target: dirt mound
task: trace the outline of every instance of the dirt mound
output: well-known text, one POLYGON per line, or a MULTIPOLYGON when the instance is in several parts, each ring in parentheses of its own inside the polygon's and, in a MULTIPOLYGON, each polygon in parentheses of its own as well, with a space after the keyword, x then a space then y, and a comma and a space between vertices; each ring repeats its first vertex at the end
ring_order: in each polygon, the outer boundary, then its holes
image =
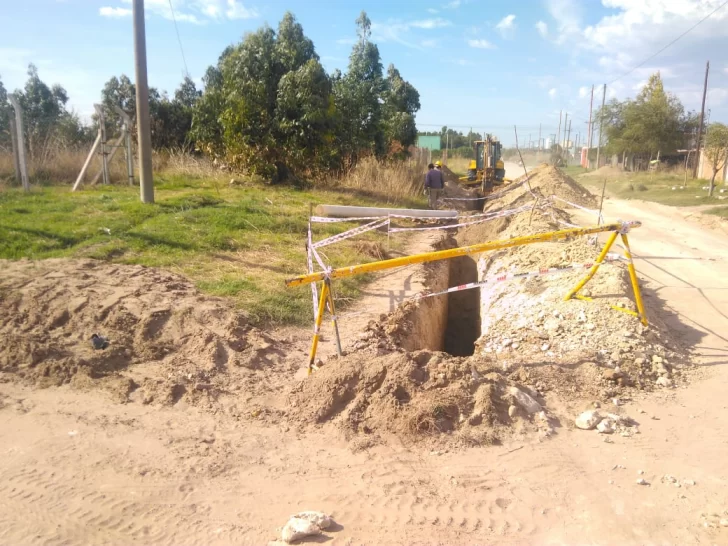
MULTIPOLYGON (((539 189, 542 195, 547 198, 554 195, 562 199, 586 207, 593 208, 598 205, 596 197, 569 176, 556 167, 547 164, 543 164, 528 173, 530 188, 539 189)), ((510 204, 519 196, 528 191, 528 185, 524 185, 498 201, 503 204, 510 204)), ((524 179, 525 175, 513 182, 517 183, 524 179)), ((564 204, 556 202, 562 209, 564 204)))
POLYGON ((104 387, 122 402, 136 398, 145 403, 173 404, 181 399, 204 405, 220 393, 230 391, 233 378, 237 385, 256 385, 269 368, 282 364, 281 343, 248 324, 245 315, 233 310, 223 300, 201 296, 187 279, 174 274, 140 266, 117 266, 89 260, 59 260, 3 262, 4 277, 0 281, 0 335, 4 341, 0 351, 0 371, 4 377, 44 387, 69 383, 80 388, 104 387), (93 332, 108 337, 111 345, 105 350, 93 350, 90 339, 93 332))
MULTIPOLYGON (((454 433, 453 441, 464 444, 487 444, 497 441, 516 417, 516 412, 508 408, 518 403, 515 397, 525 395, 523 388, 494 371, 469 360, 454 358, 442 352, 418 351, 409 353, 394 352, 377 356, 365 350, 343 359, 335 359, 293 390, 290 397, 291 416, 301 423, 334 423, 349 435, 383 435, 390 433, 407 442, 417 441, 444 433, 454 433)), ((531 426, 535 431, 539 426, 546 432, 549 426, 547 417, 543 413, 531 426)), ((388 352, 379 348, 380 353, 388 352)))

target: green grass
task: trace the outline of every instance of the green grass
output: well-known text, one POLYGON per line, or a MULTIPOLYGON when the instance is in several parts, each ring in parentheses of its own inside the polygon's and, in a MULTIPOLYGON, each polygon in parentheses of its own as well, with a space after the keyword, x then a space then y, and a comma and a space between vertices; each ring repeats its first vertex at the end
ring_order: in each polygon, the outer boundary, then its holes
MULTIPOLYGON (((381 205, 384 198, 337 191, 300 191, 292 188, 248 184, 241 187, 231 187, 216 180, 157 175, 155 179, 156 203, 149 206, 139 203, 139 189, 120 186, 101 186, 72 193, 67 186, 34 187, 30 195, 16 189, 0 191, 0 258, 13 260, 23 258, 40 259, 58 257, 92 258, 114 262, 166 268, 187 276, 204 292, 228 298, 249 313, 254 322, 272 324, 307 323, 311 318, 311 301, 308 287, 286 289, 283 280, 306 271, 305 244, 309 206, 324 203, 356 205, 381 205)), ((355 242, 350 240, 323 249, 333 267, 369 261, 375 259, 359 251, 355 242)), ((337 297, 346 302, 357 296, 360 287, 367 277, 353 277, 337 283, 337 297)), ((315 240, 352 228, 351 223, 315 224, 315 240)), ((386 236, 370 232, 359 238, 382 241, 386 236)), ((393 238, 393 249, 402 246, 402 238, 393 238)))
POLYGON ((570 176, 574 178, 583 174, 590 172, 589 170, 584 168, 580 165, 569 165, 560 169, 570 176))
MULTIPOLYGON (((719 192, 723 185, 716 185, 713 197, 708 197, 708 191, 702 188, 709 186, 709 181, 689 178, 684 188, 685 178, 683 174, 637 172, 639 173, 626 172, 616 175, 607 176, 607 194, 624 199, 637 199, 656 202, 672 206, 722 205, 728 202, 718 198, 728 196, 719 192)), ((579 182, 589 187, 593 191, 600 192, 604 177, 600 176, 583 176, 578 178, 579 182)), ((574 178, 575 174, 566 169, 562 169, 574 178)))

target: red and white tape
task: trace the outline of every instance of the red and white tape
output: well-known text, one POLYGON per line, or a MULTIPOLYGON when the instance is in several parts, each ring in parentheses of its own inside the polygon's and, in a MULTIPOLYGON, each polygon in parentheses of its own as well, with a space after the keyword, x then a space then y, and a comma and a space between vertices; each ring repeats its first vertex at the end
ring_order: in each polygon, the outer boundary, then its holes
POLYGON ((382 221, 375 221, 346 231, 322 240, 312 244, 312 248, 320 248, 352 237, 384 226, 389 224, 390 220, 388 218, 382 221))
POLYGON ((553 194, 551 197, 552 200, 557 200, 567 204, 575 208, 580 209, 593 214, 597 215, 598 223, 604 221, 603 217, 600 211, 593 209, 591 209, 566 200, 559 197, 553 194))
MULTIPOLYGON (((308 225, 307 244, 307 265, 309 274, 314 272, 312 257, 313 248, 312 247, 312 234, 310 221, 308 225)), ((316 318, 318 305, 318 292, 317 288, 316 283, 311 283, 313 305, 313 309, 314 319, 316 318)))
POLYGON ((390 233, 398 232, 431 230, 452 229, 474 225, 484 223, 495 219, 509 216, 532 209, 530 205, 516 209, 508 210, 493 214, 486 218, 474 221, 442 226, 434 226, 415 228, 390 228, 390 233))
MULTIPOLYGON (((507 273, 486 278, 484 281, 468 283, 449 288, 445 290, 433 293, 420 293, 408 299, 416 300, 481 287, 489 284, 514 280, 530 278, 541 276, 562 274, 577 270, 589 269, 594 266, 597 262, 586 262, 588 263, 576 264, 560 268, 545 268, 530 272, 522 273, 507 273)), ((617 261, 623 258, 610 252, 601 264, 617 261)))

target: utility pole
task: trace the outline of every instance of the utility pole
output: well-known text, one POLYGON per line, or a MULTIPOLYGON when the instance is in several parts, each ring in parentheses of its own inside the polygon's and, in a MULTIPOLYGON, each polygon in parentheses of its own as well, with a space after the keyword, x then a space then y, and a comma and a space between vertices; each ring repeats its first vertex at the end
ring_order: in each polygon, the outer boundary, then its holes
POLYGON ((594 89, 594 85, 592 85, 590 105, 589 119, 588 124, 587 146, 590 150, 592 146, 592 119, 593 103, 594 89))
POLYGON ((30 191, 30 186, 27 168, 27 162, 25 145, 24 126, 22 108, 17 98, 14 94, 9 94, 8 98, 14 108, 15 118, 17 153, 20 175, 23 188, 26 192, 30 191))
POLYGON ((604 84, 603 89, 603 93, 602 104, 599 117, 599 137, 597 151, 596 168, 598 169, 600 166, 600 153, 602 141, 603 127, 603 119, 605 103, 606 91, 606 84, 604 84))
POLYGON ((570 120, 569 123, 567 136, 565 140, 565 148, 569 147, 571 130, 571 124, 572 120, 570 120))
POLYGON ((562 148, 565 148, 566 144, 567 123, 568 121, 568 113, 565 114, 564 125, 564 131, 563 138, 561 143, 562 148))
POLYGON ((700 149, 702 134, 705 110, 705 105, 707 90, 709 70, 709 60, 706 64, 706 68, 702 101, 701 112, 699 120, 699 124, 696 145, 696 154, 692 177, 697 178, 697 171, 700 159, 700 149))
POLYGON ((139 156, 140 188, 141 202, 146 203, 154 203, 154 190, 152 170, 151 139, 147 71, 144 0, 133 0, 133 15, 134 37, 136 84, 136 101, 139 156))
POLYGON ((14 115, 9 115, 9 125, 11 140, 11 145, 12 151, 15 176, 17 182, 22 182, 21 178, 21 174, 19 157, 18 152, 19 152, 17 138, 17 131, 16 126, 15 119, 14 115))
POLYGON ((538 151, 541 151, 541 122, 539 125, 539 129, 538 146, 538 151))
POLYGON ((553 144, 558 144, 559 140, 560 142, 561 129, 562 115, 562 111, 560 111, 560 115, 559 124, 557 132, 556 138, 553 144))

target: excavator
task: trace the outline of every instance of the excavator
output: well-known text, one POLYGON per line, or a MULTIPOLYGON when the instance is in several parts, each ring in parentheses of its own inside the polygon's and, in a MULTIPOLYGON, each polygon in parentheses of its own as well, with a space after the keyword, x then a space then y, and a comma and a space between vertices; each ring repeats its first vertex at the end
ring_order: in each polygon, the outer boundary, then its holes
POLYGON ((497 138, 487 133, 485 140, 474 142, 475 159, 470 161, 467 175, 459 179, 462 185, 472 187, 480 185, 483 195, 491 193, 495 186, 499 186, 503 184, 505 180, 505 172, 504 163, 501 158, 502 145, 497 138))

